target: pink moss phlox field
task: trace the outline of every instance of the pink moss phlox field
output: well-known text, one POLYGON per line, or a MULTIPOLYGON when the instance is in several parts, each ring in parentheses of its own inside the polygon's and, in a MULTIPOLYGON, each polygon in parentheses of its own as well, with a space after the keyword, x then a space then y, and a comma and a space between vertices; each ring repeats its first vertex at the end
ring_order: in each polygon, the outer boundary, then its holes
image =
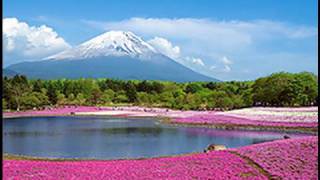
POLYGON ((265 111, 283 112, 316 112, 318 111, 318 107, 316 106, 312 106, 314 107, 292 107, 288 108, 284 107, 264 107, 252 108, 252 110, 265 111))
POLYGON ((257 115, 239 114, 227 114, 230 116, 242 118, 245 118, 251 120, 267 121, 274 122, 287 122, 308 123, 317 122, 318 120, 318 116, 284 116, 266 115, 257 115))
POLYGON ((228 115, 238 117, 246 118, 252 120, 272 121, 275 122, 304 122, 302 123, 309 122, 318 122, 318 108, 316 107, 306 107, 302 108, 247 108, 234 110, 225 112, 219 113, 218 114, 228 115))
POLYGON ((193 116, 179 117, 174 119, 173 122, 177 123, 200 124, 225 125, 225 124, 234 125, 264 126, 275 127, 304 127, 309 128, 318 127, 318 107, 306 107, 304 108, 249 108, 230 111, 222 112, 215 112, 204 114, 194 114, 193 116))
POLYGON ((226 124, 233 125, 242 125, 261 126, 282 127, 317 127, 319 123, 302 123, 282 122, 276 122, 264 121, 252 120, 244 118, 222 115, 214 114, 216 115, 198 116, 194 116, 182 118, 176 118, 172 121, 176 123, 201 124, 224 125, 226 124))
POLYGON ((4 160, 3 165, 4 179, 88 179, 115 179, 119 180, 124 179, 204 179, 219 179, 223 180, 230 179, 268 179, 260 171, 249 165, 242 158, 227 151, 214 151, 216 152, 194 154, 174 157, 155 158, 140 160, 120 160, 98 161, 68 161, 64 162, 50 161, 7 160, 4 160))
POLYGON ((309 137, 306 137, 290 139, 264 143, 245 147, 235 150, 242 155, 248 157, 257 163, 265 170, 275 177, 279 177, 283 179, 307 179, 309 180, 318 179, 318 136, 313 136, 309 137))

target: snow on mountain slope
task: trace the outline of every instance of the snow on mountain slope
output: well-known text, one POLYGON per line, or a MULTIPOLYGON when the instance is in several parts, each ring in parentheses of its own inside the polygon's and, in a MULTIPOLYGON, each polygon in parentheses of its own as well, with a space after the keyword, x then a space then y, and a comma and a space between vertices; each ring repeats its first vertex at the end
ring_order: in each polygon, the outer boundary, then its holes
POLYGON ((86 59, 95 57, 110 56, 125 56, 136 57, 142 59, 147 59, 151 57, 155 54, 157 54, 157 52, 153 47, 131 32, 117 31, 109 31, 79 45, 75 47, 54 55, 49 57, 45 58, 45 60, 52 59, 52 60, 75 59, 86 59))

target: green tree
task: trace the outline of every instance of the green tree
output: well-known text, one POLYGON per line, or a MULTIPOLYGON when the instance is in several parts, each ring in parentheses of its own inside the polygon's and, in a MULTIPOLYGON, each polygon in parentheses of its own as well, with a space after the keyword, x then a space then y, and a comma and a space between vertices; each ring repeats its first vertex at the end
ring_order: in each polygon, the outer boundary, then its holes
POLYGON ((221 91, 214 91, 210 94, 208 104, 209 104, 209 108, 217 108, 228 109, 233 107, 233 103, 231 99, 226 93, 227 92, 221 91))
POLYGON ((265 86, 267 83, 267 78, 265 77, 261 78, 256 79, 252 87, 252 91, 253 95, 252 94, 253 101, 255 104, 256 105, 260 105, 266 106, 268 101, 269 101, 268 98, 269 98, 266 94, 267 88, 266 90, 265 86))
POLYGON ((113 100, 115 96, 115 92, 111 89, 108 89, 104 91, 101 98, 102 103, 105 104, 112 103, 113 100))
POLYGON ((10 83, 9 83, 7 88, 9 88, 9 95, 11 100, 12 98, 13 105, 16 109, 18 111, 21 109, 22 97, 23 94, 28 92, 30 91, 30 87, 29 87, 27 79, 25 76, 17 75, 12 78, 10 83))
POLYGON ((63 94, 58 91, 57 92, 56 94, 58 95, 56 95, 57 99, 57 105, 65 105, 67 103, 67 99, 66 99, 64 94, 63 94))
POLYGON ((75 105, 76 104, 75 99, 75 97, 73 93, 69 93, 71 94, 68 94, 67 99, 67 104, 71 105, 75 105))
POLYGON ((164 89, 164 85, 160 82, 156 81, 153 81, 152 84, 152 91, 155 91, 153 92, 160 94, 158 93, 162 93, 164 89))
POLYGON ((185 92, 188 93, 195 93, 201 90, 202 88, 202 86, 198 83, 191 83, 187 85, 185 89, 185 92))
POLYGON ((89 100, 90 101, 92 105, 96 105, 100 103, 100 99, 102 95, 102 93, 98 87, 97 87, 93 89, 92 88, 92 92, 89 100))
POLYGON ((152 91, 152 84, 145 80, 140 82, 139 82, 137 86, 137 91, 142 92, 151 93, 152 91))
POLYGON ((201 104, 201 100, 199 96, 195 94, 189 93, 184 97, 183 104, 183 109, 187 110, 191 109, 194 110, 199 108, 201 104))
POLYGON ((293 88, 294 100, 294 104, 303 105, 303 106, 312 105, 316 104, 318 93, 318 82, 317 78, 314 74, 307 72, 303 72, 301 73, 295 74, 294 81, 291 85, 292 90, 293 88))
POLYGON ((7 102, 4 97, 3 99, 2 97, 2 109, 5 110, 7 109, 7 102))
POLYGON ((21 109, 31 109, 37 107, 40 103, 40 102, 36 96, 29 94, 24 94, 21 98, 21 109))
POLYGON ((131 103, 136 102, 137 100, 137 93, 135 85, 134 86, 133 82, 129 81, 126 84, 126 96, 128 97, 128 101, 131 103))
POLYGON ((160 94, 159 95, 159 99, 162 104, 166 107, 170 107, 170 103, 171 105, 174 101, 174 97, 172 93, 173 92, 167 91, 165 91, 160 94))
POLYGON ((86 99, 82 93, 78 93, 75 99, 75 103, 78 105, 85 105, 86 103, 86 99))
POLYGON ((128 102, 128 97, 127 99, 126 92, 122 90, 118 92, 117 93, 114 98, 114 102, 117 103, 123 103, 128 102))
POLYGON ((141 105, 151 105, 153 102, 151 97, 149 96, 151 95, 145 92, 138 92, 137 95, 137 102, 141 105))

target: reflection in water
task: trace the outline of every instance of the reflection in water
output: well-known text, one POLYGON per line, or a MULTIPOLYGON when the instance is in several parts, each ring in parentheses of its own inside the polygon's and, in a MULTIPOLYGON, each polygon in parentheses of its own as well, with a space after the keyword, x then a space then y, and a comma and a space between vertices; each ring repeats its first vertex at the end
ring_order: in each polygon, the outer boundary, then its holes
MULTIPOLYGON (((218 130, 206 128, 176 127, 160 124, 156 121, 151 119, 130 119, 116 118, 94 117, 71 117, 35 117, 10 119, 4 120, 3 139, 4 152, 9 153, 43 157, 78 158, 90 158, 107 159, 126 158, 149 157, 195 152, 201 152, 210 144, 222 144, 229 148, 233 148, 283 138, 284 133, 270 132, 240 131, 234 131, 218 130)), ((290 137, 299 136, 303 136, 303 134, 290 134, 290 137)))
POLYGON ((54 136, 59 134, 60 133, 50 132, 46 132, 36 131, 32 132, 20 131, 13 131, 11 132, 5 132, 4 131, 3 136, 14 136, 19 137, 19 136, 23 137, 28 136, 54 136))
POLYGON ((149 135, 158 135, 162 132, 162 128, 156 127, 153 128, 149 127, 140 127, 142 128, 134 127, 130 127, 126 128, 108 128, 103 130, 104 133, 111 134, 130 134, 137 134, 137 133, 149 135))
POLYGON ((102 133, 115 135, 118 134, 129 134, 127 135, 134 134, 138 134, 153 135, 157 135, 163 132, 164 130, 163 128, 159 127, 119 127, 121 128, 115 127, 117 128, 90 128, 78 129, 78 131, 80 131, 88 133, 102 133))
POLYGON ((252 144, 256 144, 266 142, 269 140, 264 140, 256 138, 253 138, 252 140, 252 144))

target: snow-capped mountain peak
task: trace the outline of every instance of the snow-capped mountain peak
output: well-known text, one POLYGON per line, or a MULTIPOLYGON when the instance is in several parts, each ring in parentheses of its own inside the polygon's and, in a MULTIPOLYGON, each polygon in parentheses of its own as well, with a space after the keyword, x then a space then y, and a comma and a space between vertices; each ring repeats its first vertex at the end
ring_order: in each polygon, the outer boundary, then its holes
POLYGON ((44 59, 52 59, 56 60, 69 59, 83 59, 95 57, 112 56, 125 56, 136 57, 140 58, 145 59, 151 56, 157 52, 151 45, 144 41, 133 33, 132 32, 118 31, 109 31, 98 36, 75 47, 46 58, 44 59))

